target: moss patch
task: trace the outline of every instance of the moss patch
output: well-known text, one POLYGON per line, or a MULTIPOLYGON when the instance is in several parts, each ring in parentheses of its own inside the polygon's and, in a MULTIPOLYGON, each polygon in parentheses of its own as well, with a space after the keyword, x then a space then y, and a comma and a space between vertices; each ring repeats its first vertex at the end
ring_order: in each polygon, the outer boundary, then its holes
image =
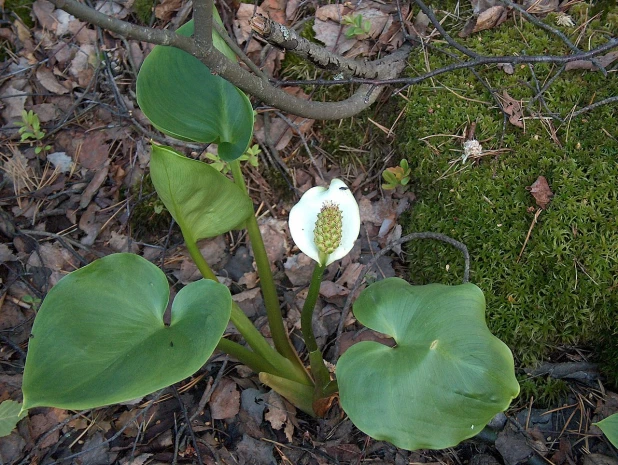
MULTIPOLYGON (((484 290, 487 300, 487 319, 491 330, 512 348, 520 364, 528 365, 550 354, 558 345, 594 345, 613 384, 618 382, 618 225, 618 113, 615 106, 605 105, 564 124, 544 119, 548 111, 537 102, 526 112, 525 131, 508 124, 503 134, 503 118, 485 87, 467 70, 445 74, 409 89, 406 120, 396 133, 411 136, 399 142, 412 168, 418 201, 410 215, 406 232, 429 230, 444 233, 467 244, 472 257, 471 280, 484 290), (527 188, 541 175, 546 177, 555 195, 547 209, 541 213, 519 261, 519 256, 537 207, 527 188), (476 121, 476 136, 486 151, 507 148, 510 152, 461 163, 463 128, 476 121)), ((562 42, 519 18, 515 26, 511 20, 497 29, 467 38, 464 45, 486 54, 567 54, 562 42)), ((551 111, 565 116, 573 109, 618 94, 618 81, 614 70, 606 79, 599 72, 573 71, 561 74, 544 97, 551 111)), ((464 262, 456 252, 441 244, 416 243, 410 244, 410 276, 413 283, 460 283, 464 262)), ((537 84, 528 66, 517 66, 512 76, 493 66, 478 70, 493 88, 527 104, 533 95, 537 84)), ((602 20, 593 21, 585 31, 599 44, 610 33, 615 33, 618 25, 608 20, 618 12, 616 7, 602 20)), ((533 68, 540 86, 557 71, 554 65, 539 64, 533 68)), ((424 57, 420 53, 410 58, 412 76, 426 72, 424 57)), ((434 70, 449 63, 449 58, 431 51, 428 65, 434 70)), ((572 13, 578 26, 586 20, 586 12, 583 6, 572 13)), ((564 28, 564 32, 576 38, 574 31, 564 28)))

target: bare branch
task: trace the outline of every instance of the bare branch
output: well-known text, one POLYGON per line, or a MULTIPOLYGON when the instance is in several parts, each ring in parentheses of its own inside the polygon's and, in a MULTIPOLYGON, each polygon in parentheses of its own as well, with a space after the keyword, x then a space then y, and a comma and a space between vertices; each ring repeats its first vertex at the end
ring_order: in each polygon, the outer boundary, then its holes
MULTIPOLYGON (((520 12, 525 18, 538 27, 551 33, 558 37, 573 51, 577 53, 581 53, 581 50, 574 44, 570 41, 566 35, 557 29, 550 26, 529 13, 526 9, 515 3, 510 0, 499 0, 504 4, 520 12)), ((607 77, 607 72, 603 66, 597 60, 591 59, 592 63, 599 68, 605 77, 607 77)))
MULTIPOLYGON (((207 54, 200 59, 209 69, 249 94, 272 106, 296 115, 313 119, 343 119, 356 115, 370 106, 377 98, 380 92, 373 92, 371 87, 362 86, 348 99, 337 102, 321 102, 307 101, 289 94, 281 89, 265 83, 262 79, 241 68, 237 63, 233 63, 214 47, 211 47, 207 54)), ((169 31, 146 28, 113 18, 84 5, 75 0, 52 0, 56 6, 81 19, 126 37, 160 45, 174 46, 195 56, 200 56, 200 52, 192 38, 184 37, 169 31)), ((400 74, 404 68, 411 46, 404 46, 389 56, 371 64, 378 70, 380 79, 390 79, 400 74)))
POLYGON ((587 52, 565 56, 549 55, 496 56, 479 56, 478 58, 462 62, 454 63, 413 78, 373 79, 350 78, 337 81, 327 80, 310 80, 278 81, 277 84, 282 85, 296 86, 301 85, 315 85, 328 86, 346 84, 367 84, 378 86, 401 84, 406 85, 413 85, 435 76, 461 69, 473 68, 481 65, 505 63, 518 64, 541 63, 550 63, 563 64, 578 60, 584 60, 588 61, 606 51, 618 47, 618 38, 613 38, 604 44, 587 52))
POLYGON ((200 53, 197 58, 205 57, 210 51, 212 47, 213 19, 213 0, 195 0, 193 9, 194 27, 194 37, 195 43, 200 53))
POLYGON ((287 27, 261 15, 257 15, 250 19, 251 28, 270 44, 290 52, 308 61, 318 67, 327 70, 337 72, 342 72, 347 75, 369 78, 376 78, 379 72, 366 60, 361 61, 342 57, 329 51, 324 47, 309 41, 296 33, 294 30, 287 27))

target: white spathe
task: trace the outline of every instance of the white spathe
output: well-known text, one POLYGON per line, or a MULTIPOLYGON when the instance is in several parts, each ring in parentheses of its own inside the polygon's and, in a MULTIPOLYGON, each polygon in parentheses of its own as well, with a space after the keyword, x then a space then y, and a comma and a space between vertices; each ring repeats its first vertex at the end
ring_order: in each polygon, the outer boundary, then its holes
POLYGON ((352 193, 343 181, 333 178, 329 188, 321 187, 315 187, 308 190, 291 210, 289 216, 289 226, 292 237, 299 249, 315 261, 320 263, 320 252, 314 240, 314 230, 317 219, 323 205, 328 201, 338 206, 342 213, 342 232, 341 243, 331 254, 326 257, 326 262, 321 264, 327 265, 347 255, 352 249, 360 231, 360 214, 358 205, 352 193))

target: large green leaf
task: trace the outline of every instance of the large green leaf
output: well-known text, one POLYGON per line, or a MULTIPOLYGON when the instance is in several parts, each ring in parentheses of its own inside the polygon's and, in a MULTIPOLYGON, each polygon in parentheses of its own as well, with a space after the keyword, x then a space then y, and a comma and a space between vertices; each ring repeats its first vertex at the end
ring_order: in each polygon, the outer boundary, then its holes
POLYGON ((425 448, 438 449, 449 447, 477 434, 494 415, 507 408, 519 391, 511 351, 488 331, 484 317, 485 303, 483 293, 473 284, 450 286, 438 284, 413 286, 398 278, 391 278, 373 284, 362 293, 354 304, 354 314, 359 321, 370 328, 393 337, 397 345, 393 348, 374 342, 359 342, 346 351, 337 363, 337 375, 343 409, 359 429, 376 439, 389 441, 398 447, 410 450, 425 448))
POLYGON ((153 145, 150 166, 151 178, 159 196, 172 216, 179 225, 187 242, 194 242, 200 239, 213 237, 239 227, 253 212, 253 205, 249 197, 235 184, 215 169, 205 163, 185 157, 168 147, 153 145))
POLYGON ((4 400, 0 405, 0 437, 8 436, 16 426, 21 419, 26 416, 27 412, 21 410, 21 403, 10 400, 4 400))
POLYGON ((64 277, 48 294, 38 313, 33 326, 23 379, 24 409, 39 406, 51 406, 68 409, 86 409, 135 399, 179 381, 195 373, 212 354, 228 323, 232 303, 229 291, 225 286, 213 281, 202 280, 187 285, 176 295, 171 310, 171 324, 166 326, 163 319, 169 296, 169 288, 164 273, 145 259, 133 254, 114 254, 101 259, 64 277))
POLYGON ((618 414, 614 414, 610 416, 599 422, 595 423, 602 431, 613 445, 618 449, 618 414))
MULTIPOLYGON (((155 127, 176 138, 205 143, 218 143, 218 155, 225 161, 232 161, 241 156, 249 145, 253 131, 253 109, 247 96, 240 90, 219 76, 213 75, 208 67, 191 55, 177 48, 166 46, 156 46, 143 63, 137 78, 136 93, 139 106, 155 127)), ((216 33, 213 33, 213 44, 229 57, 233 57, 233 53, 216 33)), ((193 33, 193 22, 191 21, 176 31, 182 35, 190 37, 193 33)))

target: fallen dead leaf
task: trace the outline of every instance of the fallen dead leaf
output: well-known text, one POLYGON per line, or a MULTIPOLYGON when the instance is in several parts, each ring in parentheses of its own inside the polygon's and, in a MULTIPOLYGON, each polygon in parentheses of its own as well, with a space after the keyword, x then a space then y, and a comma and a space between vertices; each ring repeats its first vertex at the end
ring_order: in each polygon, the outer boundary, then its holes
POLYGON ((529 190, 534 198, 538 206, 543 209, 546 209, 550 201, 552 196, 554 195, 550 188, 546 178, 543 176, 539 176, 535 182, 530 186, 526 188, 529 190))
POLYGON ((155 16, 159 19, 165 21, 169 21, 182 5, 182 0, 164 0, 155 7, 155 16))
POLYGON ((36 0, 32 5, 32 11, 35 17, 43 29, 53 32, 57 31, 56 30, 57 24, 57 20, 53 13, 56 7, 50 2, 46 0, 36 0))
MULTIPOLYGON (((51 408, 42 413, 31 416, 28 424, 31 436, 35 440, 52 429, 56 425, 68 417, 67 411, 55 408, 51 408)), ((60 435, 60 430, 58 429, 50 433, 38 446, 42 449, 49 447, 57 443, 60 435)))
POLYGON ((520 101, 513 99, 504 89, 502 98, 504 102, 503 107, 504 112, 508 115, 510 123, 520 128, 524 128, 523 117, 524 119, 523 111, 523 107, 520 101))
POLYGON ((285 436, 291 444, 294 430, 294 426, 289 416, 294 415, 287 410, 285 403, 281 396, 273 390, 265 396, 266 410, 264 418, 270 423, 273 429, 278 430, 283 429, 285 436))
POLYGON ((508 14, 508 10, 503 6, 494 6, 482 12, 477 18, 476 23, 472 32, 474 33, 485 30, 491 29, 498 26, 504 22, 507 18, 508 14))
POLYGON ((222 378, 213 392, 209 403, 212 417, 214 419, 225 419, 234 417, 239 412, 240 406, 240 394, 234 381, 229 378, 222 378))
POLYGON ((54 285, 69 272, 76 270, 79 266, 74 256, 66 249, 55 243, 43 243, 38 246, 37 252, 30 255, 27 264, 28 267, 43 267, 48 269, 52 272, 49 277, 49 281, 50 287, 54 285))
MULTIPOLYGON (((578 60, 567 63, 565 69, 568 70, 599 70, 591 61, 587 60, 578 60)), ((614 61, 618 59, 618 51, 613 51, 602 56, 596 57, 596 61, 598 61, 601 66, 606 67, 613 63, 614 61)))

